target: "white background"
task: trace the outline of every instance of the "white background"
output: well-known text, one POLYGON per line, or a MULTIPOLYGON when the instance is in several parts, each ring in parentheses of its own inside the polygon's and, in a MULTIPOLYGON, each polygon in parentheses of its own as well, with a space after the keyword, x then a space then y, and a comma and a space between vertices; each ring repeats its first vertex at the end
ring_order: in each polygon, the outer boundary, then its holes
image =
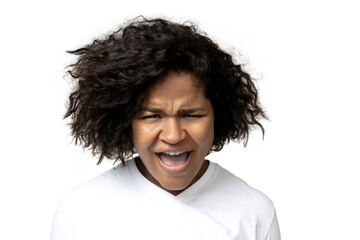
POLYGON ((0 127, 1 146, 0 189, 0 239, 49 239, 52 219, 60 197, 66 190, 98 174, 111 166, 110 162, 95 166, 96 158, 72 143, 66 121, 62 120, 67 95, 70 90, 69 82, 63 79, 64 67, 73 60, 65 51, 80 47, 94 38, 114 29, 124 21, 141 14, 148 17, 165 16, 177 21, 193 20, 211 37, 223 47, 231 51, 238 50, 251 73, 257 78, 262 102, 271 120, 264 123, 266 131, 264 142, 258 129, 251 137, 247 149, 240 144, 229 144, 222 152, 210 155, 209 159, 217 162, 265 193, 272 199, 276 207, 283 239, 302 240, 317 239, 360 239, 358 229, 360 225, 359 166, 360 155, 358 146, 360 133, 359 92, 360 39, 359 34, 360 10, 354 1, 281 1, 143 1, 24 1, 3 1, 0 5, 0 66, 1 70, 0 97, 1 122, 0 127))

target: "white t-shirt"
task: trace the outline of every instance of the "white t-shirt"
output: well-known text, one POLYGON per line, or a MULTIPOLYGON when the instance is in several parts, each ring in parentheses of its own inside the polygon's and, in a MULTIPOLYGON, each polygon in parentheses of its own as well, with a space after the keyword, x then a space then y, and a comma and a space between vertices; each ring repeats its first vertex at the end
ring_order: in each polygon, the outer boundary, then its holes
POLYGON ((134 160, 126 161, 126 168, 121 164, 93 179, 71 190, 64 195, 57 210, 52 227, 51 240, 80 240, 147 239, 177 239, 181 240, 202 239, 209 240, 213 239, 270 240, 280 240, 279 228, 274 207, 271 201, 264 194, 253 188, 217 164, 210 162, 209 166, 205 173, 198 181, 178 195, 175 196, 163 190, 146 179, 138 170, 134 160))

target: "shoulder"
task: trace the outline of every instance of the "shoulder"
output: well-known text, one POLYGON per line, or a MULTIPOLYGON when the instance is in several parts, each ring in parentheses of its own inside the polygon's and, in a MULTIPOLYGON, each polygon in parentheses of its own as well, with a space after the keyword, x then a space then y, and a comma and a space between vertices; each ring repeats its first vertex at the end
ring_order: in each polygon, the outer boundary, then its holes
POLYGON ((268 235, 271 228, 278 229, 277 225, 275 208, 272 201, 263 193, 250 185, 240 178, 236 176, 216 163, 211 163, 215 165, 215 170, 211 179, 207 186, 200 195, 199 202, 208 214, 212 215, 213 219, 217 219, 222 221, 224 226, 227 226, 229 232, 241 239, 251 239, 255 235, 259 237, 255 239, 264 239, 268 235))
POLYGON ((65 193, 62 198, 57 209, 53 222, 52 235, 52 239, 74 239, 67 236, 74 236, 75 232, 79 239, 100 239, 104 232, 111 232, 112 229, 116 229, 115 225, 122 221, 118 216, 126 216, 122 219, 132 215, 132 209, 126 206, 131 206, 131 204, 137 196, 136 188, 130 168, 127 163, 125 167, 121 165, 112 168, 90 180, 75 187, 65 193), (100 224, 94 219, 107 219, 106 224, 100 224), (87 237, 91 233, 96 233, 93 237, 87 237), (79 237, 80 235, 85 237, 79 237))
POLYGON ((109 212, 113 211, 114 205, 116 203, 122 206, 127 206, 137 197, 136 186, 134 187, 136 183, 133 179, 129 164, 128 163, 125 167, 120 164, 91 179, 65 192, 59 204, 56 215, 56 218, 62 219, 66 218, 73 223, 77 225, 82 225, 81 223, 88 214, 90 210, 94 216, 101 216, 105 212, 109 212))
POLYGON ((66 192, 63 197, 63 201, 70 201, 74 203, 79 202, 99 201, 105 198, 110 196, 123 195, 127 193, 131 189, 134 183, 131 171, 129 166, 131 161, 124 166, 123 164, 119 164, 95 177, 89 180, 74 187, 66 192))
POLYGON ((247 215, 251 215, 262 218, 272 219, 274 212, 274 206, 272 201, 262 192, 246 183, 244 180, 236 176, 232 173, 215 163, 215 168, 216 168, 212 181, 209 185, 210 191, 216 193, 223 201, 223 203, 229 204, 234 211, 238 211, 244 213, 247 215))

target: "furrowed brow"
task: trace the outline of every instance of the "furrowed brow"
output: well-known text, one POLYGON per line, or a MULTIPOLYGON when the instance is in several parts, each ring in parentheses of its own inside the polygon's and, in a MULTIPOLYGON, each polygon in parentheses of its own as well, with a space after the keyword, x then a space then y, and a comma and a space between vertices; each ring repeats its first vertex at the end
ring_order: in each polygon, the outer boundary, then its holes
MULTIPOLYGON (((188 108, 186 109, 181 109, 177 112, 180 114, 191 114, 195 112, 204 111, 206 110, 202 108, 188 108)), ((165 113, 165 111, 163 109, 159 108, 146 107, 142 107, 141 110, 144 111, 145 111, 153 113, 165 113)))
POLYGON ((180 109, 179 112, 181 114, 191 114, 197 112, 205 111, 205 109, 201 108, 190 108, 188 109, 180 109))
POLYGON ((157 113, 161 112, 159 113, 164 113, 164 110, 160 108, 143 107, 140 109, 143 111, 145 111, 153 113, 157 113))

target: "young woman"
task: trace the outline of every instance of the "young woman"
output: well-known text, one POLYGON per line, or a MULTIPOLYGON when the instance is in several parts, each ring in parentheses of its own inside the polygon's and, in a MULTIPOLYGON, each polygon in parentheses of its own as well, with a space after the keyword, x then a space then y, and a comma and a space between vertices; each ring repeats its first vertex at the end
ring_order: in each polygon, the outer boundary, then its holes
POLYGON ((258 95, 251 76, 232 60, 232 56, 219 48, 214 42, 191 25, 174 23, 163 19, 149 20, 142 18, 131 22, 117 31, 82 48, 69 52, 78 56, 76 63, 70 66, 69 72, 76 83, 76 87, 69 97, 69 105, 65 117, 70 117, 72 132, 75 140, 99 155, 99 164, 105 157, 121 163, 96 178, 73 189, 65 194, 59 206, 54 220, 51 239, 183 239, 217 239, 280 240, 280 235, 274 206, 266 196, 220 166, 204 158, 213 151, 220 151, 229 140, 242 140, 246 144, 251 129, 255 124, 264 130, 259 120, 266 117, 258 101, 258 95))

